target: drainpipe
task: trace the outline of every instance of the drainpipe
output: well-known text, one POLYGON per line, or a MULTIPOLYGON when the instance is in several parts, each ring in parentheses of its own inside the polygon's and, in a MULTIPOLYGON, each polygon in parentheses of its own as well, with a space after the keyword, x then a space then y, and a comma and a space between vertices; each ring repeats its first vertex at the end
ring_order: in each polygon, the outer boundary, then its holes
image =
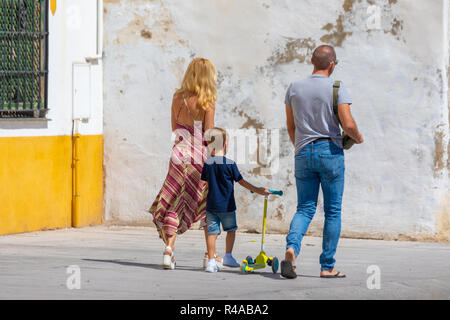
POLYGON ((79 143, 81 136, 78 128, 80 119, 73 119, 72 146, 72 226, 74 227, 76 222, 80 216, 80 204, 79 183, 80 179, 79 178, 79 164, 80 160, 79 147, 79 143))

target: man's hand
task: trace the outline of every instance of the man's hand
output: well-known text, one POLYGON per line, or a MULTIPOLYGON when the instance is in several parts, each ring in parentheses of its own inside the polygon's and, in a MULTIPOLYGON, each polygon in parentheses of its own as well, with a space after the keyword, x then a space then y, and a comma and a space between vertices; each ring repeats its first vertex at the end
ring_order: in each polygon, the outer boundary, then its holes
POLYGON ((360 133, 358 138, 360 139, 355 140, 356 145, 357 144, 360 144, 364 142, 364 139, 362 134, 360 133))

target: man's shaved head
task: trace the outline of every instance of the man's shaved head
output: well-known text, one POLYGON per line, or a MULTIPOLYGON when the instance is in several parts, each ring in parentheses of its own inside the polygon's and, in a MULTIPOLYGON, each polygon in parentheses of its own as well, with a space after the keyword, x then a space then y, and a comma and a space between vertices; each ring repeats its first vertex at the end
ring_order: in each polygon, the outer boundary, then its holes
POLYGON ((329 67, 330 63, 336 60, 336 55, 335 51, 333 47, 328 45, 321 45, 314 50, 312 58, 312 62, 315 67, 315 69, 320 70, 325 70, 329 67))

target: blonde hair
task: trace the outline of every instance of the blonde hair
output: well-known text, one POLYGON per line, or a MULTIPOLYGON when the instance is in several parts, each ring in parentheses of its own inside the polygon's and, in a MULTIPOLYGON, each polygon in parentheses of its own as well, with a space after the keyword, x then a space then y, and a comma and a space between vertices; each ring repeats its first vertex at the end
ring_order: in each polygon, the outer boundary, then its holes
POLYGON ((208 149, 211 154, 215 154, 215 152, 225 151, 227 142, 228 142, 229 136, 226 130, 218 127, 213 127, 215 128, 210 129, 205 132, 205 134, 204 138, 207 143, 208 149))
POLYGON ((198 98, 198 103, 205 111, 213 104, 217 101, 216 78, 216 72, 213 64, 209 60, 202 58, 196 58, 191 61, 187 69, 182 82, 181 88, 177 90, 177 93, 186 92, 194 93, 198 98))

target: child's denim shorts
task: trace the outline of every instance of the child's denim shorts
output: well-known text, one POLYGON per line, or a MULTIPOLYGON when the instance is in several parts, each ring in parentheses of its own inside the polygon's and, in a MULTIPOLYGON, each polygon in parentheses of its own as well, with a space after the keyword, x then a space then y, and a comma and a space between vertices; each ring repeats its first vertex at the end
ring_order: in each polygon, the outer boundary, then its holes
POLYGON ((222 224, 222 227, 225 232, 232 231, 237 231, 236 215, 235 211, 231 212, 219 213, 212 213, 207 211, 206 214, 207 221, 208 235, 213 235, 217 234, 218 235, 221 233, 220 228, 220 224, 222 224))

